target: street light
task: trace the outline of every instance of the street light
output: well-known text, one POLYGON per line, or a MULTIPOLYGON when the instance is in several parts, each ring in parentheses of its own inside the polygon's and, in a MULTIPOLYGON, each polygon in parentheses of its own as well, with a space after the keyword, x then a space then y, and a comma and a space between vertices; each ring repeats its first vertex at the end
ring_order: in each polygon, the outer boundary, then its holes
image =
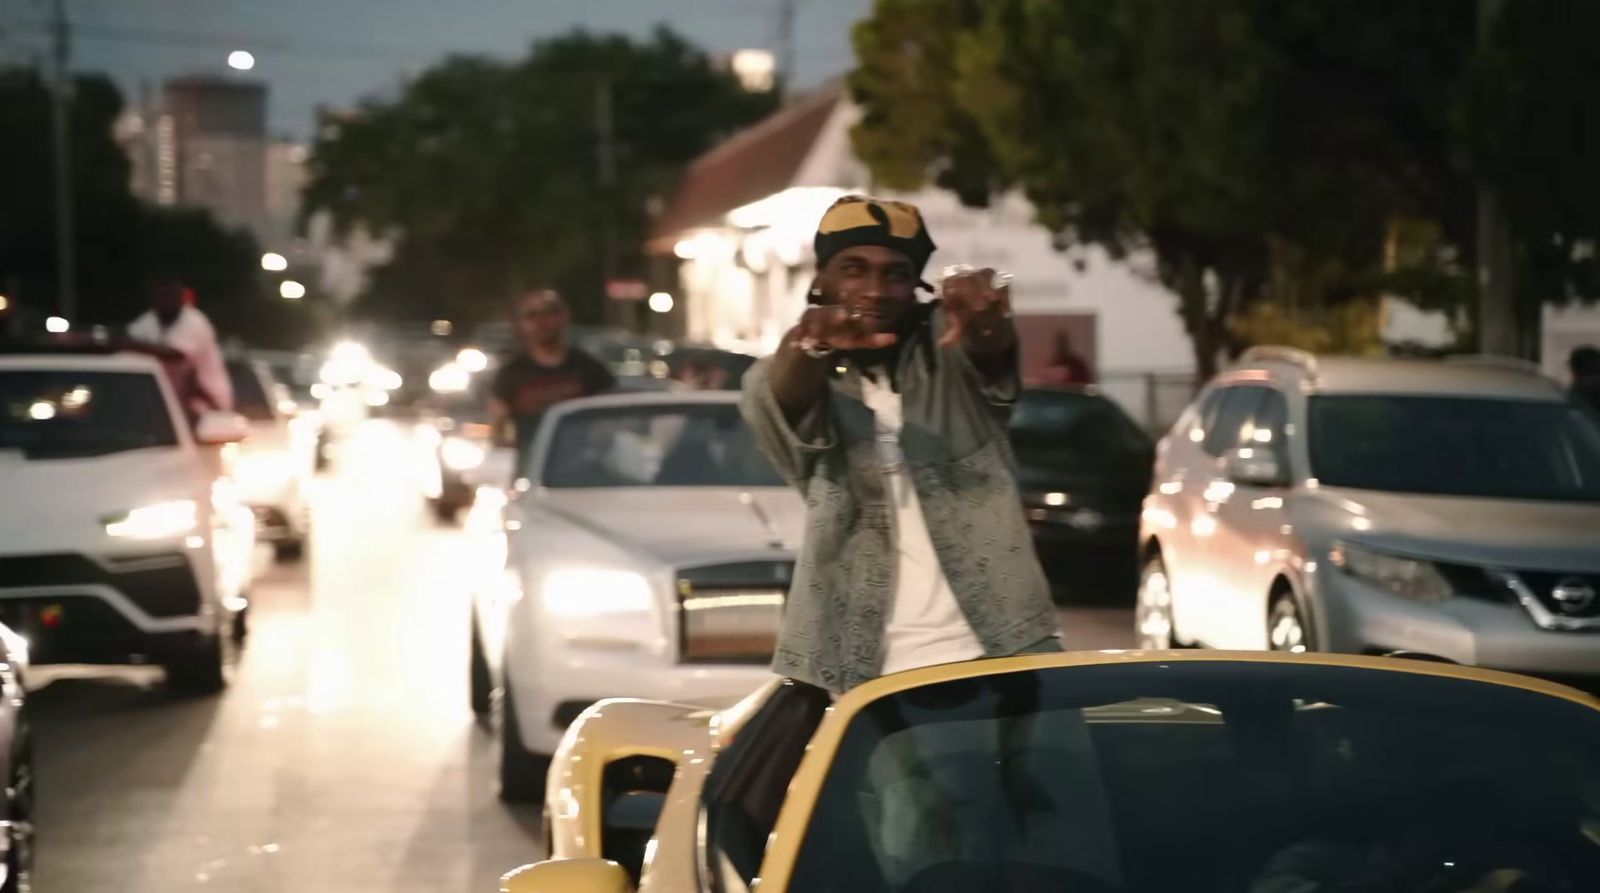
POLYGON ((663 314, 671 312, 675 303, 673 298, 669 293, 663 292, 656 292, 649 296, 648 303, 649 309, 657 313, 663 314))
POLYGON ((255 66, 255 58, 250 52, 242 50, 237 50, 230 53, 227 58, 227 64, 232 68, 241 71, 249 71, 255 66))
POLYGON ((266 252, 261 257, 260 263, 263 270, 274 272, 280 272, 286 270, 288 266, 287 259, 281 254, 274 252, 266 252))
POLYGON ((289 300, 298 300, 304 297, 306 293, 306 289, 304 285, 297 281, 293 280, 285 280, 280 284, 279 293, 282 298, 289 300))
POLYGON ((65 318, 58 316, 51 316, 46 319, 45 326, 47 332, 54 334, 58 334, 67 333, 70 329, 70 322, 65 318))

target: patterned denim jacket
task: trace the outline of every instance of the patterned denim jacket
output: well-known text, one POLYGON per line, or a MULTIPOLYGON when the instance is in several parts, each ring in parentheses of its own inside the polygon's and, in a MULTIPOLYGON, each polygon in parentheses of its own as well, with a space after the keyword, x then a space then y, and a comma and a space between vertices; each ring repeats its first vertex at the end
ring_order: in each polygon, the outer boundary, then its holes
MULTIPOLYGON (((861 371, 847 364, 832 378, 827 400, 796 428, 788 424, 773 395, 769 380, 771 357, 758 362, 745 377, 742 410, 763 451, 807 499, 808 522, 775 655, 775 672, 840 693, 877 676, 882 666, 882 641, 896 574, 893 513, 879 466, 872 411, 862 402, 861 371)), ((998 389, 986 386, 962 349, 936 346, 936 314, 901 350, 896 379, 903 403, 902 451, 942 568, 967 618, 989 657, 1059 648, 1057 615, 1021 507, 1005 425, 1019 385, 1015 379, 998 389)))

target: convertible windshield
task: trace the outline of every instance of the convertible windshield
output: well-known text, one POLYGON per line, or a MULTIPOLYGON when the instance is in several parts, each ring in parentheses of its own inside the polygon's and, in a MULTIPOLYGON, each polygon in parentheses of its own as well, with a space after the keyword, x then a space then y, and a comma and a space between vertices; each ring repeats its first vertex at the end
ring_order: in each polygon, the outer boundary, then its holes
POLYGON ((563 416, 547 451, 542 478, 544 485, 552 488, 659 487, 777 487, 784 483, 757 449, 751 433, 733 404, 687 404, 594 409, 563 416))
POLYGON ((1397 492, 1511 499, 1600 502, 1600 421, 1576 406, 1567 403, 1485 399, 1365 395, 1313 397, 1310 403, 1310 455, 1313 472, 1322 485, 1397 492))
POLYGON ((31 459, 76 458, 154 447, 177 446, 177 434, 155 374, 135 372, 93 372, 53 370, 0 370, 0 450, 18 450, 31 459))
POLYGON ((250 421, 273 421, 276 417, 260 378, 251 364, 236 362, 228 362, 227 369, 232 389, 234 410, 250 421))
POLYGON ((841 891, 1071 891, 1075 893, 1284 893, 1290 891, 1600 890, 1600 711, 1520 689, 1450 678, 1349 668, 1269 665, 1218 661, 1172 666, 1157 663, 1048 669, 940 683, 878 700, 851 721, 821 791, 788 889, 841 891))

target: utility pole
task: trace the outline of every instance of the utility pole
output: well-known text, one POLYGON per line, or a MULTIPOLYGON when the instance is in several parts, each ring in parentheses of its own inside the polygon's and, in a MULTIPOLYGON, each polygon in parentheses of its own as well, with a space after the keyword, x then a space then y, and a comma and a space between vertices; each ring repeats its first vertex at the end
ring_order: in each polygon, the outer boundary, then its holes
POLYGON ((55 0, 53 29, 54 43, 55 80, 52 98, 53 150, 55 186, 56 224, 57 313, 72 321, 76 312, 75 252, 75 233, 72 210, 73 198, 70 137, 70 107, 72 84, 70 65, 70 26, 66 17, 65 0, 55 0))
POLYGON ((778 64, 778 86, 786 93, 790 90, 793 82, 795 58, 794 45, 795 41, 794 32, 795 18, 798 4, 797 0, 778 0, 777 46, 778 64))
POLYGON ((614 211, 616 175, 615 127, 613 86, 609 77, 602 77, 596 87, 597 181, 600 206, 601 294, 607 322, 614 325, 620 322, 620 311, 616 301, 609 297, 609 285, 616 275, 615 252, 614 211))
MULTIPOLYGON (((1518 319, 1512 287, 1512 255, 1510 234, 1496 190, 1486 181, 1480 180, 1477 192, 1477 225, 1476 230, 1478 302, 1477 339, 1480 353, 1505 356, 1518 356, 1522 353, 1518 319)), ((1478 40, 1480 48, 1486 47, 1503 0, 1478 0, 1478 40)))

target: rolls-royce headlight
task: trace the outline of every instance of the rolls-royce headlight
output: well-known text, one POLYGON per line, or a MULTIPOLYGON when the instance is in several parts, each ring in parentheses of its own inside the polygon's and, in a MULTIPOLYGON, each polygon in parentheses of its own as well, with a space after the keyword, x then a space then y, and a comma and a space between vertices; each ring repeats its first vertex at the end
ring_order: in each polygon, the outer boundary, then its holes
POLYGON ((546 608, 554 615, 572 617, 590 617, 606 615, 649 613, 652 603, 652 591, 648 580, 639 574, 625 571, 592 569, 566 569, 555 571, 547 576, 542 590, 546 608))

